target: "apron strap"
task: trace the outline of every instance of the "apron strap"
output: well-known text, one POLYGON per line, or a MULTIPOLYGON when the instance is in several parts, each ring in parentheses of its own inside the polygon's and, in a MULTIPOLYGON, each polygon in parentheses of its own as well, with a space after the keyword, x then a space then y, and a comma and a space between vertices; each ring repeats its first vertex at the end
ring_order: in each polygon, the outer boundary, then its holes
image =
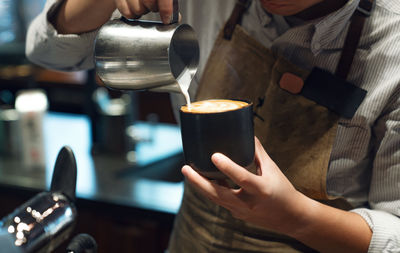
POLYGON ((224 37, 227 41, 231 39, 235 29, 236 25, 240 23, 243 15, 249 7, 252 1, 253 0, 237 0, 236 4, 232 12, 230 17, 226 23, 224 29, 224 37))
POLYGON ((339 62, 336 70, 335 75, 345 80, 346 80, 352 64, 359 42, 364 25, 366 19, 370 16, 372 11, 374 7, 375 1, 373 0, 360 0, 358 7, 353 15, 352 19, 345 41, 339 62))

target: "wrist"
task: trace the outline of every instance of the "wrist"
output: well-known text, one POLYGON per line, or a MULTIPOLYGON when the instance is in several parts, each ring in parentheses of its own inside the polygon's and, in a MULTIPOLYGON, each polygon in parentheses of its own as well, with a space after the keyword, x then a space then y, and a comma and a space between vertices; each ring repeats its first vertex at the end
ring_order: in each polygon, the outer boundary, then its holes
POLYGON ((312 199, 297 191, 297 196, 295 197, 294 212, 291 217, 293 217, 293 220, 290 225, 284 233, 289 236, 297 239, 301 241, 301 238, 306 237, 313 229, 312 227, 319 215, 320 203, 312 199))
POLYGON ((64 0, 64 2, 55 10, 53 15, 49 18, 49 22, 52 23, 56 30, 61 34, 79 34, 92 31, 97 29, 109 20, 112 14, 116 8, 114 0, 88 0, 83 2, 79 0, 64 0))
POLYGON ((362 217, 357 214, 338 209, 328 206, 302 195, 301 200, 301 208, 299 208, 297 215, 298 219, 294 222, 293 229, 286 234, 313 248, 321 252, 367 252, 372 235, 372 232, 368 225, 362 217))

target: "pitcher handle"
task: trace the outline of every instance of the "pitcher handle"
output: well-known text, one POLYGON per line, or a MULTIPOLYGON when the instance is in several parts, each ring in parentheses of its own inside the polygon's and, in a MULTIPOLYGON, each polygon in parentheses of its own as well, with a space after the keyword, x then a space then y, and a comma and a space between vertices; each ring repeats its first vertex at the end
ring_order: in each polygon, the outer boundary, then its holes
POLYGON ((179 21, 179 0, 173 0, 173 13, 172 18, 170 23, 172 24, 174 23, 178 23, 179 21))

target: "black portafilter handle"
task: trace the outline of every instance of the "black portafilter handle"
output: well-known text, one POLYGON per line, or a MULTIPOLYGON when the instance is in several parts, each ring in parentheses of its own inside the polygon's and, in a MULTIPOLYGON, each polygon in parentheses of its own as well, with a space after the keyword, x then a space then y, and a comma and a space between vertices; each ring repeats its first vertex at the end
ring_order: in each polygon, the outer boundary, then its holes
POLYGON ((50 189, 51 192, 59 192, 63 193, 67 197, 68 197, 71 202, 75 202, 76 198, 76 189, 77 171, 77 167, 75 158, 72 150, 70 147, 64 146, 60 151, 57 157, 53 173, 50 189))
POLYGON ((93 237, 87 234, 79 234, 73 238, 67 247, 67 253, 97 253, 97 244, 93 237))
POLYGON ((43 252, 51 252, 57 248, 60 244, 69 239, 77 219, 77 210, 75 206, 75 194, 77 171, 76 161, 72 150, 68 147, 63 147, 58 154, 54 168, 50 191, 46 191, 39 193, 13 211, 12 213, 0 220, 0 252, 32 253, 43 252))

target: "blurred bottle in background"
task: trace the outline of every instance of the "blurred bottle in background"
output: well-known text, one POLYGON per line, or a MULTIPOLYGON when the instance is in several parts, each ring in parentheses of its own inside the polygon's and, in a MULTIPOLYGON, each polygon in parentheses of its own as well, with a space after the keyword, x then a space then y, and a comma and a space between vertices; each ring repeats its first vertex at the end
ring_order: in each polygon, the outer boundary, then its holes
POLYGON ((31 90, 25 90, 18 93, 16 98, 15 107, 18 113, 21 135, 20 133, 22 144, 22 159, 24 166, 29 169, 32 168, 38 168, 45 169, 45 158, 44 135, 43 120, 48 108, 48 101, 45 92, 39 89, 33 89, 31 90))
POLYGON ((0 156, 17 159, 21 159, 21 143, 19 114, 15 109, 7 107, 1 106, 0 109, 0 156))

